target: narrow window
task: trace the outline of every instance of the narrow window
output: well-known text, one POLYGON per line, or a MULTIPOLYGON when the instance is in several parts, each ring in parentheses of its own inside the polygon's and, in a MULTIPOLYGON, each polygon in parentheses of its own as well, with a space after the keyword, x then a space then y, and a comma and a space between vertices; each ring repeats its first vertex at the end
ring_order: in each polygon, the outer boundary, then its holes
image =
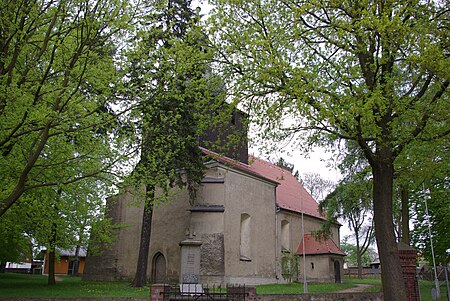
POLYGON ((282 220, 281 225, 281 245, 282 251, 289 251, 290 249, 290 225, 288 221, 286 220, 282 220))
POLYGON ((251 219, 249 215, 245 213, 244 212, 241 216, 240 240, 240 260, 245 261, 251 261, 250 242, 250 221, 251 219))
POLYGON ((311 262, 311 269, 314 270, 314 264, 315 263, 311 262))

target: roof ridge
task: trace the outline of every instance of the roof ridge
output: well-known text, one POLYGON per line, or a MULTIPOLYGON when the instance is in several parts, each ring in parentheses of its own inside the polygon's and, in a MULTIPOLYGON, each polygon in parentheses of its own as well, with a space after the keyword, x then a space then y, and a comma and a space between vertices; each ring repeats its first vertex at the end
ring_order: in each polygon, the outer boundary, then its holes
POLYGON ((199 146, 202 152, 206 153, 208 155, 213 155, 219 157, 223 159, 229 160, 236 164, 244 166, 248 168, 252 167, 249 165, 251 164, 247 164, 240 161, 218 153, 210 150, 203 147, 199 146))
POLYGON ((292 172, 281 167, 277 165, 276 164, 264 159, 258 157, 252 154, 248 156, 251 156, 262 162, 262 163, 272 167, 274 167, 279 170, 286 173, 291 174, 293 176, 292 172))

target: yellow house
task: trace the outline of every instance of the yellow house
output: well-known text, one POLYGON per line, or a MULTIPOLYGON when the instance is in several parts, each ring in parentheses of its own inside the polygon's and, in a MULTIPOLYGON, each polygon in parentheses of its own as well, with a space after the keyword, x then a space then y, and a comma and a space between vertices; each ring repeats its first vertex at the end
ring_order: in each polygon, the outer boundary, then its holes
MULTIPOLYGON (((75 269, 74 271, 75 263, 75 248, 71 250, 57 250, 58 254, 55 259, 55 274, 75 275, 75 269)), ((83 274, 85 265, 86 253, 86 249, 82 246, 79 251, 79 265, 78 274, 83 274)), ((45 254, 44 261, 44 274, 48 274, 49 270, 49 256, 48 252, 44 249, 45 254)))

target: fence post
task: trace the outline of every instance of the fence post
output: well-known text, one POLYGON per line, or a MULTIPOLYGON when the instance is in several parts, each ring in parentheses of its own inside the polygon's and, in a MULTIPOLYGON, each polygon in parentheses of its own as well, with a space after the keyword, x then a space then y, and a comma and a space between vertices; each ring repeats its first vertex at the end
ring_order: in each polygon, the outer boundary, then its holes
POLYGON ((418 284, 416 264, 417 254, 417 250, 402 242, 399 242, 398 247, 403 276, 406 289, 407 297, 407 301, 420 301, 420 298, 418 284))
POLYGON ((151 301, 163 301, 164 299, 164 295, 163 293, 167 291, 169 287, 167 284, 152 284, 151 289, 151 301))
POLYGON ((245 300, 248 301, 255 301, 257 300, 256 287, 254 286, 246 286, 245 288, 246 292, 246 296, 245 300))

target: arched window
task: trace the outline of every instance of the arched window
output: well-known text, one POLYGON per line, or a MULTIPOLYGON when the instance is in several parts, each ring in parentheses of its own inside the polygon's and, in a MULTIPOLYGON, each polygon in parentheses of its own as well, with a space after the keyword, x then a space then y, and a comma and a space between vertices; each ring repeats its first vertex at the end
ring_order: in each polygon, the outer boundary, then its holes
POLYGON ((242 215, 241 213, 240 236, 240 260, 245 261, 251 261, 251 252, 250 231, 250 223, 251 219, 249 214, 243 213, 242 215))
POLYGON ((289 221, 285 220, 282 220, 281 223, 281 245, 282 251, 286 251, 290 250, 290 225, 289 221))

